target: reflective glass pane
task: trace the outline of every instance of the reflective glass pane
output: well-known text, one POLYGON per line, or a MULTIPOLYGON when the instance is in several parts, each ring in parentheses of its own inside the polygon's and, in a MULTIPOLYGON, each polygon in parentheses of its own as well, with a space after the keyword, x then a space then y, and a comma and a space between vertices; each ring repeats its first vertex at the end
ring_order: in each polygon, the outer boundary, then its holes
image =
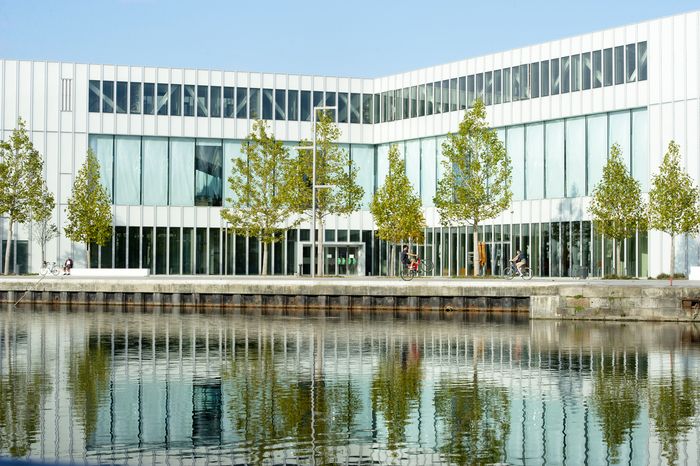
POLYGON ((196 102, 197 106, 197 117, 207 117, 209 113, 208 111, 209 107, 208 96, 208 86, 197 85, 197 98, 196 102))
POLYGON ((169 98, 170 104, 170 116, 180 116, 182 111, 181 104, 181 97, 182 89, 181 85, 177 84, 170 84, 170 94, 169 98))
MULTIPOLYGON (((326 92, 325 95, 325 106, 330 107, 335 107, 337 103, 336 94, 335 92, 326 92)), ((328 111, 331 116, 331 121, 336 121, 336 111, 334 110, 330 110, 328 111)))
POLYGON ((571 90, 575 92, 581 90, 581 59, 580 55, 575 55, 571 57, 571 90))
POLYGON ((502 101, 502 85, 501 70, 495 70, 494 73, 494 103, 499 105, 502 101))
POLYGON ((637 43, 637 51, 638 73, 638 80, 640 81, 647 80, 647 41, 637 43))
POLYGON ((285 120, 286 115, 286 91, 283 89, 275 89, 275 120, 285 120))
POLYGON ((192 85, 184 85, 183 108, 183 116, 194 116, 195 106, 195 87, 192 85))
POLYGON ((224 87, 223 104, 223 116, 226 118, 235 118, 235 87, 224 87))
POLYGON ((426 115, 432 115, 433 113, 433 106, 434 98, 433 85, 432 83, 428 83, 427 85, 426 83, 426 115))
POLYGON ((99 80, 89 80, 89 112, 100 112, 100 108, 101 84, 99 80))
POLYGON ((254 88, 249 88, 249 119, 257 119, 261 118, 261 106, 260 89, 254 88))
POLYGON ((483 73, 478 73, 475 77, 475 91, 476 99, 480 99, 480 100, 484 101, 484 77, 483 73))
POLYGON ((602 87, 602 52, 599 50, 593 52, 592 58, 593 66, 593 88, 597 88, 602 87))
POLYGON ((550 92, 550 72, 549 61, 541 61, 541 71, 540 75, 541 81, 541 90, 540 95, 544 97, 545 96, 549 96, 550 92))
POLYGON ((425 85, 420 85, 418 88, 418 116, 420 117, 425 115, 426 113, 426 90, 425 85))
POLYGON ((374 192, 374 180, 375 176, 374 169, 374 145, 369 145, 352 144, 351 147, 351 157, 354 165, 358 170, 356 183, 363 188, 364 192, 362 202, 362 208, 367 209, 371 202, 374 192))
POLYGON ((410 118, 410 101, 409 88, 404 88, 403 91, 403 100, 402 104, 403 108, 402 114, 404 119, 410 118))
POLYGON ((247 107, 248 103, 248 89, 239 87, 236 90, 236 118, 246 119, 248 115, 248 111, 247 107))
MULTIPOLYGON (((244 161, 246 160, 246 155, 242 150, 245 141, 235 140, 224 140, 223 144, 224 178, 224 206, 230 207, 235 199, 234 193, 228 179, 233 170, 235 160, 240 159, 244 161)), ((297 152, 294 149, 287 146, 290 150, 290 155, 296 156, 297 152)))
POLYGON ((114 137, 110 135, 89 135, 89 146, 95 154, 100 167, 100 180, 106 189, 110 199, 113 199, 113 171, 114 149, 114 137))
POLYGON ((512 79, 511 83, 512 95, 512 99, 514 102, 520 100, 520 90, 521 86, 520 85, 521 82, 520 77, 520 67, 518 66, 512 68, 511 75, 512 79))
POLYGON ((432 137, 428 138, 424 138, 420 140, 421 148, 421 161, 420 165, 421 175, 420 190, 422 205, 428 207, 434 205, 433 200, 436 191, 437 167, 437 155, 436 139, 432 137))
POLYGON ((467 77, 467 104, 468 108, 472 108, 476 99, 475 88, 476 90, 475 78, 474 74, 467 77))
POLYGON ((611 86, 613 83, 613 48, 606 48, 603 52, 603 82, 604 86, 611 86))
POLYGON ((128 89, 128 83, 120 81, 121 82, 117 82, 116 91, 116 113, 127 113, 128 95, 127 96, 128 89))
POLYGON ((143 113, 149 115, 153 115, 155 112, 155 83, 143 83, 143 113))
MULTIPOLYGON (((143 137, 143 205, 168 205, 168 138, 147 137, 143 137)), ((179 186, 175 189, 181 189, 179 186)))
POLYGON ((525 165, 524 126, 514 126, 507 129, 507 152, 511 159, 512 165, 512 191, 514 200, 524 200, 524 187, 525 165))
POLYGON ((529 99, 530 97, 529 88, 530 90, 529 83, 529 65, 520 65, 520 74, 521 80, 520 84, 521 94, 521 99, 529 99))
POLYGON ((338 111, 338 123, 348 123, 348 93, 338 93, 338 101, 337 105, 338 111))
POLYGON ((156 113, 159 115, 168 115, 168 96, 169 88, 168 84, 157 83, 156 113))
POLYGON ((503 90, 503 103, 507 103, 511 101, 511 85, 510 68, 508 68, 503 70, 503 84, 502 82, 503 90))
POLYGON ((361 95, 358 93, 352 93, 350 96, 350 123, 360 124, 361 120, 360 116, 361 114, 361 95))
POLYGON ((420 156, 420 140, 416 139, 405 142, 405 172, 412 187, 415 194, 419 196, 420 194, 421 169, 420 164, 421 161, 420 156))
POLYGON ((287 90, 287 119, 290 121, 299 121, 299 90, 287 90))
POLYGON ((622 153, 622 158, 628 170, 630 169, 631 147, 631 143, 630 139, 631 133, 631 116, 629 111, 618 112, 610 113, 608 123, 609 126, 608 151, 613 144, 617 144, 620 146, 622 153))
POLYGON ((141 176, 140 175, 141 161, 140 146, 141 144, 140 137, 130 136, 115 136, 115 143, 114 168, 114 204, 119 205, 139 205, 141 192, 140 187, 141 176))
POLYGON ((209 228, 209 242, 208 246, 209 264, 209 274, 221 274, 221 246, 220 242, 221 232, 219 228, 209 228))
POLYGON ((273 90, 265 88, 262 94, 262 118, 265 120, 273 120, 273 90))
POLYGON ((636 68, 636 44, 628 44, 626 47, 626 82, 632 82, 636 81, 636 75, 637 77, 636 68))
POLYGON ((643 191, 647 192, 649 188, 649 130, 648 113, 646 109, 632 110, 632 174, 640 183, 643 191))
POLYGON ((138 82, 131 82, 130 85, 130 113, 135 114, 141 114, 142 90, 142 84, 138 82))
POLYGON ((376 186, 381 187, 384 183, 386 176, 387 176, 389 167, 388 154, 391 144, 378 144, 377 147, 377 161, 376 186))
POLYGON ((586 195, 586 134, 585 117, 571 118, 566 120, 566 197, 580 197, 586 195))
POLYGON ((374 113, 373 117, 374 123, 379 123, 380 119, 380 98, 379 94, 374 94, 373 109, 373 113, 374 113))
POLYGON ((546 145, 545 152, 545 162, 546 172, 545 176, 546 182, 546 191, 545 193, 547 198, 563 198, 565 195, 565 124, 563 120, 546 123, 545 132, 546 145))
POLYGON ((106 113, 110 113, 114 112, 114 81, 102 81, 102 112, 106 113))
POLYGON ((484 93, 484 101, 485 105, 491 105, 493 102, 493 72, 486 72, 484 75, 485 84, 484 85, 485 88, 484 93))
POLYGON ((591 88, 591 56, 590 52, 582 54, 582 89, 587 90, 591 88))
POLYGON ((561 57, 561 93, 568 93, 570 89, 570 61, 569 57, 561 57))
POLYGON ((197 139, 195 146, 195 205, 200 206, 222 206, 223 180, 223 158, 221 141, 217 140, 201 140, 197 139))
POLYGON ((459 104, 458 108, 461 110, 466 108, 466 78, 467 77, 463 76, 459 78, 459 104))
POLYGON ((618 46, 614 48, 614 81, 616 85, 624 83, 624 46, 618 46))
POLYGON ((212 86, 210 89, 210 116, 216 118, 221 118, 221 86, 212 86))
POLYGON ((442 113, 443 108, 442 104, 442 100, 441 83, 438 81, 433 84, 434 90, 434 100, 433 113, 437 114, 438 113, 442 113))
POLYGON ((457 78, 450 79, 450 111, 456 111, 458 107, 458 82, 457 78))
POLYGON ((169 197, 170 201, 170 205, 179 206, 192 206, 194 203, 194 179, 195 167, 194 163, 195 149, 194 139, 188 139, 170 138, 170 181, 169 185, 170 191, 169 197))
POLYGON ((560 75, 559 70, 560 72, 559 63, 560 65, 559 59, 554 59, 550 61, 551 70, 550 68, 551 76, 551 95, 556 95, 560 93, 560 75))
POLYGON ((532 98, 539 98, 540 92, 539 63, 533 63, 530 67, 531 77, 530 75, 531 94, 532 98))
POLYGON ((449 102, 450 98, 449 84, 449 80, 443 80, 442 83, 442 111, 445 112, 449 112, 450 110, 450 106, 449 102))
POLYGON ((607 114, 587 116, 587 160, 588 186, 588 193, 592 193, 593 189, 602 177, 603 168, 607 161, 608 146, 607 141, 607 114))
POLYGON ((372 124, 372 94, 362 94, 362 124, 372 124))
POLYGON ((169 261, 168 274, 180 274, 180 261, 181 245, 180 241, 181 235, 181 229, 178 227, 174 228, 169 228, 168 232, 169 234, 169 261))
POLYGON ((526 126, 526 134, 525 138, 526 142, 525 165, 528 168, 525 172, 526 199, 540 199, 544 198, 544 182, 545 178, 544 169, 544 123, 531 124, 526 126))

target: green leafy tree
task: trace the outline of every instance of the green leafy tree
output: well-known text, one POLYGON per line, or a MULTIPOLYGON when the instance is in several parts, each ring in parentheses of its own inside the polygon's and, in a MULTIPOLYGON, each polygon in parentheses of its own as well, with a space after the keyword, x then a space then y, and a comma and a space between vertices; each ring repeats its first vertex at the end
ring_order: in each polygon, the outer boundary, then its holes
POLYGON ((700 191, 686 171, 681 166, 679 146, 675 142, 671 141, 665 154, 658 174, 653 176, 651 190, 649 194, 649 223, 651 228, 667 233, 671 236, 670 267, 670 284, 672 285, 673 277, 675 270, 675 236, 681 234, 697 234, 700 227, 700 191))
POLYGON ((66 237, 75 242, 84 243, 87 249, 87 266, 90 267, 90 250, 93 243, 103 247, 112 236, 112 216, 110 199, 106 189, 100 181, 100 168, 99 163, 93 151, 89 149, 84 163, 80 169, 73 184, 72 195, 67 205, 68 224, 65 228, 66 237))
POLYGON ((426 224, 420 198, 413 192, 413 187, 405 173, 405 163, 400 157, 397 145, 392 145, 388 153, 389 161, 389 172, 381 188, 375 192, 370 206, 370 210, 378 229, 377 236, 391 244, 391 270, 394 271, 395 251, 395 245, 404 241, 413 242, 422 242, 426 224))
POLYGON ((245 231, 258 238, 263 243, 262 266, 262 274, 266 276, 268 268, 268 251, 270 245, 285 238, 280 233, 281 227, 292 228, 298 224, 299 220, 289 220, 294 217, 286 182, 291 178, 286 174, 290 167, 289 151, 268 130, 265 122, 258 120, 253 125, 253 129, 241 151, 247 158, 234 158, 232 172, 228 179, 233 196, 227 200, 231 203, 231 208, 223 209, 221 215, 234 229, 245 231))
POLYGON ((621 274, 620 267, 620 250, 625 239, 633 237, 638 229, 643 230, 646 226, 646 207, 642 198, 640 183, 631 176, 622 159, 620 145, 614 144, 611 149, 609 158, 604 168, 601 181, 596 184, 593 193, 589 211, 592 216, 594 227, 605 236, 615 240, 615 256, 614 261, 616 274, 621 274))
MULTIPOLYGON (((449 134, 442 147, 444 158, 442 162, 444 175, 439 179, 434 202, 444 225, 468 222, 474 226, 473 241, 475 251, 478 244, 478 226, 482 221, 493 218, 510 206, 512 197, 511 186, 511 165, 505 149, 494 130, 489 128, 485 120, 486 114, 485 105, 481 100, 477 100, 473 108, 466 112, 456 134, 449 134)), ((474 275, 479 275, 479 265, 478 256, 474 254, 474 275)))
MULTIPOLYGON (((357 169, 346 151, 336 143, 340 136, 340 131, 327 112, 320 112, 316 127, 316 186, 326 186, 316 191, 316 219, 319 232, 317 246, 317 267, 319 276, 323 274, 323 246, 325 218, 330 215, 348 215, 358 210, 365 190, 357 184, 357 169)), ((292 160, 288 183, 289 194, 292 207, 296 213, 312 215, 313 150, 299 148, 297 157, 292 160)), ((302 140, 299 147, 311 147, 311 142, 302 140)))
POLYGON ((51 221, 51 217, 55 208, 55 199, 53 195, 44 184, 42 196, 42 202, 35 206, 31 213, 31 228, 33 240, 41 247, 41 260, 43 264, 46 260, 46 246, 49 241, 59 236, 59 231, 57 226, 51 221))
POLYGON ((700 387, 691 377, 684 377, 680 380, 672 374, 670 380, 666 380, 650 388, 649 397, 649 411, 661 444, 663 455, 669 464, 676 464, 678 460, 678 446, 682 438, 695 427, 695 418, 697 410, 697 391, 700 387))
POLYGON ((40 208, 46 200, 43 179, 43 162, 40 154, 34 147, 26 130, 24 121, 19 119, 16 128, 9 137, 7 141, 0 141, 0 216, 7 217, 9 224, 4 260, 4 274, 10 274, 10 252, 12 247, 14 226, 20 223, 26 223, 30 220, 32 212, 40 208))

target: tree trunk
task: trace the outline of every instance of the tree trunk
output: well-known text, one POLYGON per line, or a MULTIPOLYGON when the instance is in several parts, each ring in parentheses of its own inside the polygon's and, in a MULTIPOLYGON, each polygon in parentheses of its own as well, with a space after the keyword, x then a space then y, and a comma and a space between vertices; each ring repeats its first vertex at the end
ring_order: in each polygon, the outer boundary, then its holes
POLYGON ((13 236, 13 230, 14 222, 10 219, 9 228, 9 232, 6 244, 4 262, 4 274, 7 275, 9 274, 10 266, 10 254, 13 236))
POLYGON ((615 270, 615 275, 619 277, 621 276, 620 269, 620 249, 621 245, 619 240, 614 240, 615 242, 614 252, 615 256, 614 258, 615 270))
POLYGON ((268 259, 268 244, 267 242, 263 242, 262 264, 261 273, 263 276, 267 275, 268 269, 267 265, 268 259))
POLYGON ((91 251, 91 247, 89 241, 87 244, 87 268, 90 269, 91 267, 91 254, 90 256, 91 251))
POLYGON ((317 256, 317 276, 324 276, 324 246, 323 248, 324 240, 324 228, 322 216, 317 219, 317 228, 319 233, 317 239, 317 248, 318 248, 316 252, 317 256))
POLYGON ((474 255, 473 253, 474 261, 474 277, 478 276, 480 272, 480 250, 478 242, 478 223, 474 222, 473 240, 474 246, 474 255))
POLYGON ((670 286, 674 285, 673 284, 673 280, 675 269, 675 236, 672 232, 671 237, 671 247, 670 262, 671 260, 670 267, 670 286))
POLYGON ((395 245, 392 243, 390 247, 390 267, 391 267, 389 275, 394 277, 395 273, 395 256, 394 258, 395 252, 395 245))

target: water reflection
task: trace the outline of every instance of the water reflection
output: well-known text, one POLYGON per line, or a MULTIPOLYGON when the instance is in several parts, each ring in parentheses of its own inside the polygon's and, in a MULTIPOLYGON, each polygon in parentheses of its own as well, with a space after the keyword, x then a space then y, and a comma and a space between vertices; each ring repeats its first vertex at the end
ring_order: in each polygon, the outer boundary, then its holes
POLYGON ((40 310, 0 314, 0 454, 9 456, 69 460, 84 458, 91 463, 137 464, 159 462, 265 464, 401 463, 416 464, 698 464, 699 440, 697 397, 700 380, 700 350, 697 328, 684 324, 624 324, 529 322, 512 315, 419 314, 382 314, 272 315, 263 312, 235 315, 127 313, 105 310, 89 312, 44 312, 40 310))

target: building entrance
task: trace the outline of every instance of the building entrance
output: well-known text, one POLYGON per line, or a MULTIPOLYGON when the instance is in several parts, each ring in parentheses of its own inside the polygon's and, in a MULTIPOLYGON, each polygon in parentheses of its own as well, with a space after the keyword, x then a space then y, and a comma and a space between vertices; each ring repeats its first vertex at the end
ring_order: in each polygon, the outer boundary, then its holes
MULTIPOLYGON (((324 243, 324 275, 361 276, 365 276, 365 266, 364 243, 324 243)), ((310 259, 311 247, 309 243, 300 243, 302 254, 300 255, 302 268, 304 274, 310 274, 310 259)))

